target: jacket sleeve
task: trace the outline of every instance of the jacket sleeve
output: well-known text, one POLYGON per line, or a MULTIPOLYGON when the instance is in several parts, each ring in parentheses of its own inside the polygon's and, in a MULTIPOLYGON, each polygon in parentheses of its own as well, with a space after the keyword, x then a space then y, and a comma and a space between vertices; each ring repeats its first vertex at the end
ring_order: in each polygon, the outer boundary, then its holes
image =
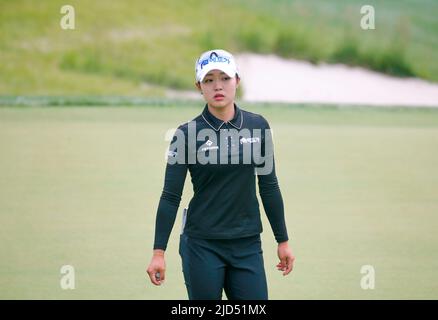
MULTIPOLYGON (((263 164, 266 168, 268 161, 271 161, 271 170, 264 170, 260 171, 259 168, 256 168, 257 171, 259 191, 265 212, 272 228, 277 243, 283 242, 289 240, 286 226, 283 201, 275 169, 275 160, 272 135, 263 130, 262 147, 262 154, 265 158, 265 162, 263 164)), ((264 129, 270 129, 269 123, 265 120, 264 129)))
POLYGON ((185 132, 180 125, 172 139, 167 155, 167 162, 165 172, 164 186, 162 192, 159 202, 156 216, 155 231, 154 249, 159 249, 166 250, 168 241, 170 235, 175 221, 181 198, 187 173, 187 145, 185 132))

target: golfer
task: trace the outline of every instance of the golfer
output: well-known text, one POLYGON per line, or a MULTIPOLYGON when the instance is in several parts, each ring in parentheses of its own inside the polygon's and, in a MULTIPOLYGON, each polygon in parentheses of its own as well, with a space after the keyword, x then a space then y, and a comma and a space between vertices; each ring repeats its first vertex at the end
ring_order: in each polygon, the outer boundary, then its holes
POLYGON ((283 201, 276 175, 272 138, 269 124, 263 116, 241 109, 235 102, 236 89, 241 81, 234 57, 224 49, 205 51, 196 62, 196 86, 205 99, 206 104, 201 114, 192 120, 179 126, 172 139, 167 156, 164 186, 157 209, 153 255, 147 272, 153 285, 161 285, 166 278, 165 250, 179 207, 187 172, 190 172, 194 194, 187 207, 183 209, 183 222, 178 251, 182 260, 182 268, 189 299, 220 300, 224 291, 229 300, 268 300, 268 292, 260 236, 262 229, 259 205, 256 194, 256 178, 264 208, 278 245, 277 251, 279 260, 277 267, 285 276, 292 271, 295 258, 288 244, 288 235, 285 222, 283 201))

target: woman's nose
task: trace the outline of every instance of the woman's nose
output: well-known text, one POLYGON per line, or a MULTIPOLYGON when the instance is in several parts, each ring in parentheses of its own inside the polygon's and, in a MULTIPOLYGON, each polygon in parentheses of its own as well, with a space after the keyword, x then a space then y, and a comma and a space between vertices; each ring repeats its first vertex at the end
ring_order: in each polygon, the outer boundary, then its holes
POLYGON ((215 81, 214 89, 217 91, 217 90, 221 90, 222 88, 222 83, 219 81, 215 81))

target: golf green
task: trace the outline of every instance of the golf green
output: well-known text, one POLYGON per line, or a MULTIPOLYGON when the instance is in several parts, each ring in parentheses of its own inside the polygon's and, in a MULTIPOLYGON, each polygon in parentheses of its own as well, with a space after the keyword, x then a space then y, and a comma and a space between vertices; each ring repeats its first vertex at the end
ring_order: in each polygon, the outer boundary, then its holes
MULTIPOLYGON (((166 255, 167 271, 165 284, 159 288, 150 284, 145 271, 151 256, 156 211, 164 180, 166 131, 200 114, 202 106, 192 107, 171 105, 155 107, 0 107, 0 299, 187 299, 178 249, 180 214, 173 230, 166 255), (60 269, 66 265, 74 267, 74 290, 62 288, 66 274, 60 269)), ((296 255, 295 270, 285 278, 276 269, 276 245, 263 211, 264 231, 262 237, 270 299, 438 299, 438 169, 438 111, 421 109, 307 107, 276 105, 241 105, 243 109, 261 114, 267 118, 274 131, 275 154, 278 178, 284 200, 291 247, 296 255), (362 266, 370 266, 374 273, 374 289, 363 288, 362 266)), ((188 203, 192 194, 192 186, 188 175, 180 208, 188 203)))

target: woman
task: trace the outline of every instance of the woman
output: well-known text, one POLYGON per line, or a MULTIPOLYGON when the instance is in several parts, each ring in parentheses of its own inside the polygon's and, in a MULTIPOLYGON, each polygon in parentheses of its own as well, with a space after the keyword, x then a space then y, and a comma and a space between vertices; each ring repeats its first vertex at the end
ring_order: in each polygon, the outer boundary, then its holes
POLYGON ((147 270, 152 283, 159 286, 165 279, 165 263, 164 254, 180 202, 187 171, 191 173, 194 195, 183 215, 183 228, 181 233, 179 250, 182 260, 182 268, 189 299, 208 299, 221 300, 223 289, 228 299, 259 300, 268 299, 268 293, 260 237, 262 230, 258 200, 256 194, 255 178, 257 174, 260 196, 278 245, 277 253, 280 260, 276 267, 286 275, 290 273, 295 259, 288 245, 288 236, 285 223, 283 201, 276 177, 271 133, 268 122, 260 115, 240 109, 235 103, 235 95, 240 79, 234 58, 228 51, 218 49, 204 52, 196 62, 196 86, 205 99, 206 104, 201 114, 191 121, 178 127, 170 145, 164 185, 157 212, 153 257, 147 270))

